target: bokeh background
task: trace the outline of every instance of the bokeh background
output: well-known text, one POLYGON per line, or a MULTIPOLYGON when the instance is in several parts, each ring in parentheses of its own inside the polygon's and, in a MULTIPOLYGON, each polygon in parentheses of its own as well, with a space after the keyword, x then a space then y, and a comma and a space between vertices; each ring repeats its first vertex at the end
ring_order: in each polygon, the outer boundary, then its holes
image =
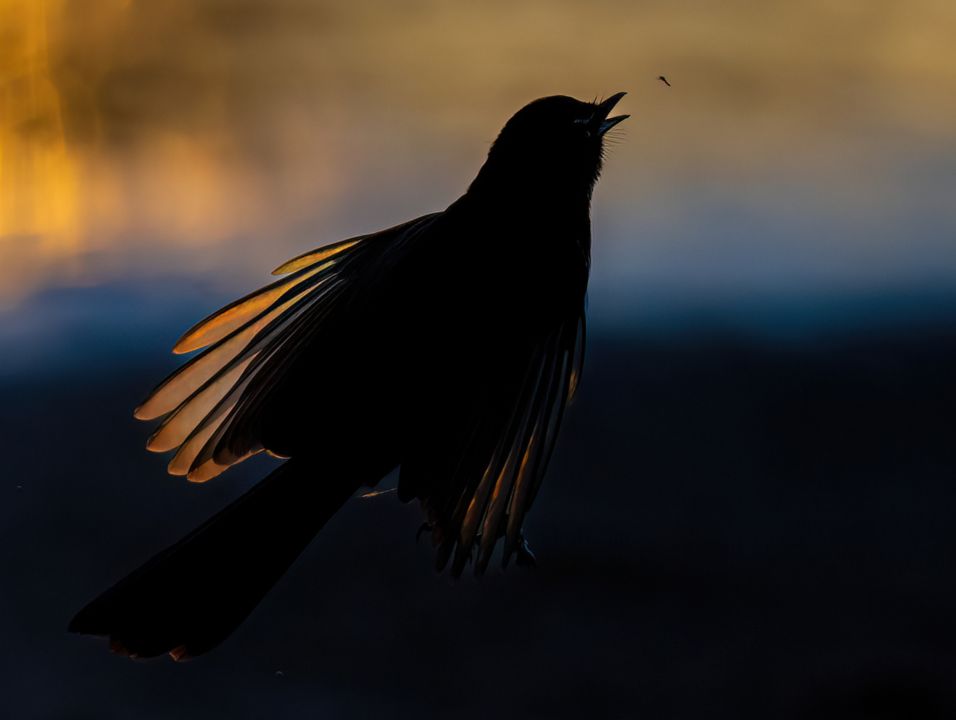
POLYGON ((0 661, 0 715, 20 718, 377 716, 394 717, 951 717, 956 711, 956 529, 956 5, 946 0, 762 2, 510 2, 252 0, 0 0, 0 431, 5 467, 0 493, 0 611, 5 648, 0 661), (418 511, 387 496, 351 502, 238 634, 216 653, 189 664, 131 663, 63 630, 72 613, 100 589, 228 502, 268 469, 264 460, 204 487, 164 476, 164 460, 140 450, 148 431, 131 419, 131 408, 176 361, 166 353, 184 327, 266 279, 270 268, 305 249, 446 207, 466 187, 503 122, 524 103, 543 94, 602 95, 628 90, 620 110, 633 114, 611 152, 593 204, 594 258, 590 298, 592 344, 583 386, 530 526, 539 568, 454 583, 431 572, 427 544, 415 545, 418 511))

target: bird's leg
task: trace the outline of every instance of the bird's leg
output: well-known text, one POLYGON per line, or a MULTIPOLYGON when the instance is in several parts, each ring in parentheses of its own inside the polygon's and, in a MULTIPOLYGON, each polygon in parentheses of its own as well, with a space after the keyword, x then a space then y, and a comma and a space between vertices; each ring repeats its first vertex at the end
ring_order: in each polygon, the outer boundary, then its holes
POLYGON ((519 534, 519 542, 516 551, 516 564, 520 567, 536 567, 536 559, 523 533, 519 534))
POLYGON ((467 564, 472 564, 475 559, 476 547, 480 549, 483 535, 479 530, 475 535, 472 545, 468 548, 467 559, 467 564))

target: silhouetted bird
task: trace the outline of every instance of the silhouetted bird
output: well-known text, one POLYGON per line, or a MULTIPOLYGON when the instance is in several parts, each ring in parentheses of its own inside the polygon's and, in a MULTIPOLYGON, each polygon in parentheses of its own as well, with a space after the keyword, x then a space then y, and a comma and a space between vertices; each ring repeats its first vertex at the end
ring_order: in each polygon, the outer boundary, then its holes
POLYGON ((670 83, 668 81, 665 76, 662 75, 658 77, 659 80, 663 82, 666 86, 671 87, 670 83))
POLYGON ((508 121, 466 193, 445 210, 305 253, 273 271, 283 278, 221 309, 186 332, 173 349, 177 354, 207 348, 163 381, 134 413, 141 419, 163 418, 146 447, 157 452, 176 450, 168 471, 202 483, 261 450, 289 459, 237 501, 91 602, 70 622, 71 631, 110 637, 113 650, 142 658, 169 652, 176 660, 198 655, 217 645, 237 627, 328 520, 361 486, 374 486, 396 466, 401 466, 398 493, 401 501, 420 500, 441 569, 449 564, 456 577, 470 561, 483 573, 499 539, 503 539, 503 560, 532 561, 521 526, 534 500, 582 365, 585 335, 584 303, 590 262, 590 198, 602 164, 602 135, 628 116, 607 117, 624 92, 595 104, 556 95, 531 102, 508 121))

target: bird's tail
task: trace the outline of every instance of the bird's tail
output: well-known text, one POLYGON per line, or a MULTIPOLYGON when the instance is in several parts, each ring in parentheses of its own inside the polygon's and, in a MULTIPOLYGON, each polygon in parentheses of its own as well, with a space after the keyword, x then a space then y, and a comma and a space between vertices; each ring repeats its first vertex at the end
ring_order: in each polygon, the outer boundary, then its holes
POLYGON ((289 460, 241 497, 177 543, 163 551, 87 605, 73 619, 68 627, 71 632, 109 637, 112 650, 135 657, 153 657, 167 652, 176 660, 194 657, 217 646, 245 619, 329 519, 368 478, 356 477, 356 472, 319 475, 314 467, 289 460))

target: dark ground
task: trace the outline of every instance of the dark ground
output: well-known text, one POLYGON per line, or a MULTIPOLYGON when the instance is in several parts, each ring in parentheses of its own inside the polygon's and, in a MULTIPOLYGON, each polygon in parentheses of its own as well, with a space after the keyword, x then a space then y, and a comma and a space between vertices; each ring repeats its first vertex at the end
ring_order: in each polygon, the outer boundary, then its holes
POLYGON ((400 505, 392 495, 349 503, 236 635, 218 650, 191 663, 133 662, 110 654, 103 642, 66 634, 67 620, 93 595, 226 503, 265 471, 266 460, 202 487, 163 475, 164 461, 141 450, 148 430, 131 419, 131 409, 170 364, 147 365, 128 356, 98 369, 26 374, 2 380, 0 427, 7 467, 0 491, 2 652, 0 656, 0 716, 14 718, 111 718, 456 717, 837 718, 956 718, 956 523, 956 314, 947 321, 773 343, 714 329, 594 337, 582 388, 528 529, 540 566, 454 582, 432 571, 430 549, 413 538, 421 519, 417 507, 400 505))

